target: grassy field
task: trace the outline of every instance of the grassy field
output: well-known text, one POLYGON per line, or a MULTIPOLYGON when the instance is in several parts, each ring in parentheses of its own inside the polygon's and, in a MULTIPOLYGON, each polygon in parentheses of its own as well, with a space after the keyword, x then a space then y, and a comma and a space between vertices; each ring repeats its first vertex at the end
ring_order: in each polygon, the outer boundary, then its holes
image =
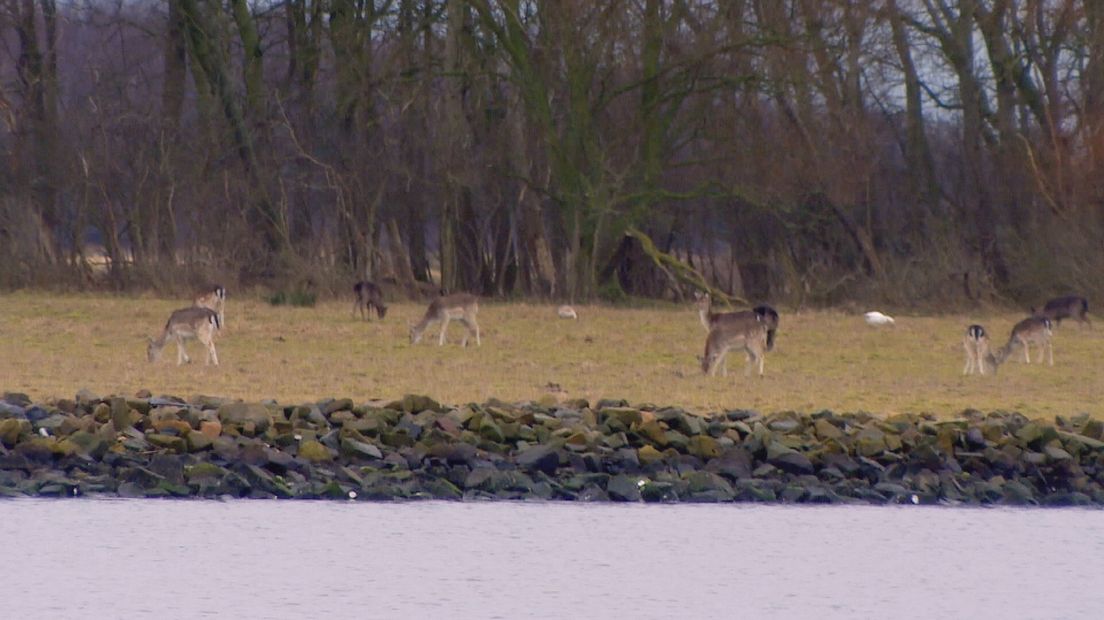
POLYGON ((767 356, 765 377, 745 377, 743 355, 729 355, 729 377, 703 377, 695 358, 702 353, 705 335, 691 306, 635 310, 582 305, 577 322, 556 319, 554 306, 486 303, 480 309, 483 346, 459 348, 461 326, 453 324, 447 346, 437 347, 433 327, 419 346, 408 344, 408 325, 421 317, 423 305, 394 304, 383 322, 352 319, 350 302, 326 302, 314 308, 274 307, 259 299, 229 299, 226 326, 217 341, 222 366, 204 367, 202 349, 193 341, 187 346, 194 363, 177 368, 175 346, 170 344, 158 365, 145 361, 146 337, 157 334, 172 309, 186 305, 179 300, 99 296, 66 296, 20 293, 0 296, 0 390, 23 391, 36 398, 70 397, 83 386, 99 393, 133 393, 139 389, 182 396, 205 394, 251 399, 273 398, 289 403, 348 396, 357 401, 395 397, 409 392, 426 393, 446 403, 480 401, 493 397, 511 400, 537 399, 556 383, 572 397, 615 397, 638 403, 675 404, 701 411, 731 408, 810 411, 931 412, 943 416, 957 415, 965 408, 1017 410, 1034 417, 1085 412, 1104 417, 1104 377, 1096 363, 1104 344, 1104 330, 1083 330, 1071 322, 1054 334, 1055 367, 1009 361, 996 377, 963 377, 962 333, 969 322, 981 321, 1002 343, 1019 315, 916 317, 899 315, 897 327, 871 329, 859 316, 834 312, 785 313, 784 308, 776 350, 767 356))

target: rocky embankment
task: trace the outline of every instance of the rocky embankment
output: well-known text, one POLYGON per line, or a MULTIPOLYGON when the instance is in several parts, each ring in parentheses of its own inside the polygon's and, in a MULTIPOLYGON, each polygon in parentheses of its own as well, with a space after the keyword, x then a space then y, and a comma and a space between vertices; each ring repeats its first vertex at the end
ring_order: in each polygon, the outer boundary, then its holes
POLYGON ((509 403, 493 401, 450 408, 424 396, 407 396, 395 402, 357 405, 345 398, 301 405, 238 402, 208 397, 97 397, 84 391, 74 398, 35 404, 22 394, 6 393, 0 403, 0 496, 65 496, 416 499, 547 499, 572 501, 870 503, 963 503, 967 504, 1104 505, 1104 423, 1084 417, 1043 422, 1012 413, 964 412, 962 419, 940 420, 918 415, 897 415, 884 419, 865 414, 758 414, 740 409, 699 416, 674 407, 629 406, 624 401, 509 403))

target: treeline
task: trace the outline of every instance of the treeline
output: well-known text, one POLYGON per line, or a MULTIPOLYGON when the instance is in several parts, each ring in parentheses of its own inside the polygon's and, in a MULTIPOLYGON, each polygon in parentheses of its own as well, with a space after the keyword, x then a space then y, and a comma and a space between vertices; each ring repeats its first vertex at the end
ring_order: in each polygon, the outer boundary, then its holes
POLYGON ((406 288, 574 299, 682 295, 697 271, 715 288, 745 299, 830 305, 860 298, 904 305, 1035 300, 1056 292, 1104 293, 1104 3, 1086 0, 170 0, 164 2, 0 0, 0 285, 177 289, 210 279, 230 285, 345 291, 352 278, 371 278, 406 288))

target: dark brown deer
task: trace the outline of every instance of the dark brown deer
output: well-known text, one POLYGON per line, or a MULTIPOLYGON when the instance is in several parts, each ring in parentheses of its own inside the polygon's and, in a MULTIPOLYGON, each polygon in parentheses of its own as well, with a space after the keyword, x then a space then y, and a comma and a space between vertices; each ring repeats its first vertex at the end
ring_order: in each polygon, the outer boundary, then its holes
POLYGON ((1055 325, 1059 325, 1062 319, 1072 318, 1081 324, 1091 327, 1091 323, 1087 317, 1088 305, 1086 298, 1074 295, 1070 295, 1052 299, 1046 302, 1041 311, 1036 311, 1035 307, 1030 310, 1032 315, 1044 317, 1052 321, 1055 325))
POLYGON ((354 286, 355 299, 353 311, 353 316, 355 317, 359 309, 362 319, 369 319, 373 307, 381 321, 385 316, 387 311, 387 307, 383 302, 383 297, 381 289, 374 283, 369 281, 359 281, 354 286))

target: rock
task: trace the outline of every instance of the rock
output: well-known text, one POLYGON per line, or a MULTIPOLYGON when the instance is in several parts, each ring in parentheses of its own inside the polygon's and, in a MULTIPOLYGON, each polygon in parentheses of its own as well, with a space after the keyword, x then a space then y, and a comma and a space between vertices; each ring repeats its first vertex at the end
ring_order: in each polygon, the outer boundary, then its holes
MULTIPOLYGON (((430 397, 422 395, 407 394, 402 399, 398 406, 403 411, 410 413, 418 413, 424 411, 429 411, 440 412, 444 410, 439 403, 430 397)), ((388 408, 394 408, 389 405, 388 408)))
POLYGON ((651 445, 646 445, 638 449, 637 454, 638 461, 645 466, 655 463, 660 462, 664 459, 664 454, 651 445))
POLYGON ((240 426, 249 423, 253 424, 257 434, 263 433, 272 425, 272 417, 267 407, 254 403, 229 403, 218 406, 218 419, 223 424, 234 424, 240 426))
POLYGON ((114 427, 117 431, 121 431, 135 424, 139 418, 136 412, 132 412, 125 399, 120 397, 115 397, 110 400, 111 418, 114 427))
POLYGON ((383 459, 383 453, 377 446, 351 438, 343 438, 340 443, 342 454, 353 455, 376 459, 383 459))
POLYGON ((1044 448, 1044 453, 1050 460, 1058 462, 1071 460, 1074 457, 1067 451, 1059 446, 1049 445, 1044 448))
POLYGON ((502 429, 499 425, 491 416, 483 416, 478 428, 480 436, 497 443, 502 443, 506 440, 502 429))
POLYGON ((625 475, 618 475, 610 478, 605 489, 613 501, 637 502, 642 500, 641 489, 643 485, 643 481, 638 478, 625 475))
POLYGON ((0 401, 0 420, 11 419, 18 419, 22 420, 27 418, 25 407, 5 401, 0 401))
POLYGON ((1084 424, 1079 431, 1079 434, 1094 440, 1104 440, 1104 422, 1093 419, 1089 419, 1084 424))
POLYGON ((864 457, 870 457, 880 455, 886 450, 885 435, 882 431, 876 428, 868 427, 859 432, 855 439, 855 449, 857 454, 864 457))
POLYGON ((642 420, 641 412, 637 409, 629 407, 608 407, 600 410, 603 415, 617 419, 625 428, 629 428, 634 424, 639 424, 642 420))
POLYGON ((707 435, 695 435, 690 437, 687 449, 688 453, 706 460, 717 457, 721 454, 721 450, 715 439, 707 435))
POLYGON ((353 409, 353 403, 351 399, 347 398, 343 398, 330 401, 320 408, 325 416, 329 417, 333 414, 339 411, 348 411, 353 409))
POLYGON ((213 439, 205 433, 199 432, 191 432, 186 437, 187 448, 188 452, 200 452, 209 449, 213 443, 213 439))
POLYGON ((206 420, 199 423, 199 433, 205 436, 212 440, 216 439, 222 432, 222 423, 217 420, 206 420))
POLYGON ((303 459, 313 463, 330 462, 333 457, 328 449, 323 444, 316 440, 306 440, 301 443, 298 450, 298 456, 303 459))
POLYGON ((806 474, 812 474, 814 471, 814 466, 804 454, 796 451, 790 451, 778 455, 768 460, 769 463, 788 473, 801 475, 806 474))
POLYGON ((560 460, 558 452, 554 446, 545 444, 531 447, 521 452, 515 457, 515 461, 519 467, 529 471, 540 471, 548 475, 554 475, 560 464, 560 460))
POLYGON ((816 420, 814 423, 814 431, 817 437, 821 440, 834 439, 838 439, 842 437, 843 433, 837 426, 826 419, 821 418, 816 420))
POLYGON ((153 433, 146 436, 146 441, 153 445, 158 447, 172 450, 179 453, 183 453, 187 451, 187 444, 184 438, 177 436, 157 433, 153 433))
POLYGON ((32 431, 32 425, 27 419, 8 418, 0 420, 0 441, 6 446, 10 448, 15 446, 22 436, 29 435, 32 431))

